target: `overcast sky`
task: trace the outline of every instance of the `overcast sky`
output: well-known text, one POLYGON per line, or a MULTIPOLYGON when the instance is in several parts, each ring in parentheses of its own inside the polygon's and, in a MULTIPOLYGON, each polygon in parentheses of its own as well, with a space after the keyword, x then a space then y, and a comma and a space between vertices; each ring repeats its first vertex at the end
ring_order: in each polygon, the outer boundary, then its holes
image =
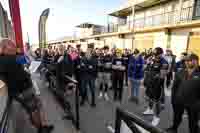
MULTIPOLYGON (((29 34, 31 43, 38 43, 38 23, 40 15, 44 9, 49 8, 50 8, 50 15, 47 22, 47 36, 48 40, 52 40, 65 36, 70 36, 74 34, 75 29, 74 27, 79 24, 85 22, 89 22, 99 24, 106 24, 107 20, 107 14, 117 9, 127 1, 128 0, 18 0, 20 1, 21 13, 22 22, 23 34, 24 40, 27 41, 27 31, 29 34)), ((8 11, 8 0, 0 0, 3 5, 3 7, 7 9, 8 11)))

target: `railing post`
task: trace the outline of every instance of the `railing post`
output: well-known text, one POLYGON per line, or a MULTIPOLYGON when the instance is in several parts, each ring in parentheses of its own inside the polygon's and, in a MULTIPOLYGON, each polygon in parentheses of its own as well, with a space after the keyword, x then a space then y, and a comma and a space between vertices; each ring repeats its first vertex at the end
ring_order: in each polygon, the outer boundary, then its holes
POLYGON ((121 123, 120 111, 118 107, 116 111, 116 115, 115 128, 115 133, 120 133, 121 123))
POLYGON ((187 16, 187 21, 189 21, 190 17, 189 19, 190 10, 190 6, 188 9, 187 16))
POLYGON ((179 0, 179 6, 178 19, 179 23, 181 20, 182 12, 183 0, 179 0))
POLYGON ((79 89, 76 84, 76 86, 75 90, 76 88, 75 93, 75 98, 76 112, 76 127, 78 131, 80 128, 80 120, 79 107, 79 89))
POLYGON ((152 26, 154 26, 154 16, 152 16, 152 26))

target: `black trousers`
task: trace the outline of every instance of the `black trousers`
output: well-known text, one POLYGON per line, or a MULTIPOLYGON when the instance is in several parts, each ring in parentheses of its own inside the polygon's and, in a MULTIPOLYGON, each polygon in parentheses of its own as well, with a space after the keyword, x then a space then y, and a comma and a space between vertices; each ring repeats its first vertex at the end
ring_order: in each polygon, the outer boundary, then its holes
POLYGON ((116 101, 117 100, 121 101, 122 100, 123 92, 123 85, 124 77, 124 73, 120 71, 119 72, 117 71, 115 72, 113 72, 113 82, 114 96, 114 100, 116 101))
POLYGON ((165 80, 164 79, 161 79, 160 83, 161 81, 161 87, 162 85, 161 90, 162 88, 161 95, 161 104, 165 104, 165 89, 164 84, 165 80))
POLYGON ((88 93, 87 95, 88 89, 89 89, 91 93, 92 99, 91 100, 91 104, 95 104, 95 77, 90 76, 92 77, 88 78, 82 79, 81 85, 82 93, 82 100, 83 104, 87 99, 88 101, 88 93))
POLYGON ((173 124, 172 128, 176 130, 177 130, 182 121, 182 115, 184 114, 184 110, 186 110, 188 114, 189 118, 188 116, 189 120, 189 127, 190 133, 199 133, 200 130, 198 126, 198 122, 199 116, 198 112, 196 112, 192 110, 191 109, 191 108, 183 106, 184 105, 176 104, 172 104, 174 113, 173 120, 173 124))
POLYGON ((155 103, 152 101, 149 101, 149 105, 150 109, 153 109, 154 104, 155 104, 155 105, 155 114, 158 118, 161 112, 161 107, 160 102, 157 102, 155 103))
POLYGON ((128 85, 128 67, 126 67, 125 76, 125 84, 128 85))
POLYGON ((172 72, 168 72, 170 73, 167 73, 167 78, 166 85, 167 89, 170 85, 172 78, 172 72))

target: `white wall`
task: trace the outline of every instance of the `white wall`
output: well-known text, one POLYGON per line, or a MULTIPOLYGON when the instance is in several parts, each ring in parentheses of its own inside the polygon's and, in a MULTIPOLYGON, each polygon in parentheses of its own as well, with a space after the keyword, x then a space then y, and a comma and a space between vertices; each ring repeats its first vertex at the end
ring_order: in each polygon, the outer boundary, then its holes
POLYGON ((187 0, 183 2, 183 8, 185 8, 193 6, 194 0, 187 0))
POLYGON ((112 48, 116 46, 116 48, 119 44, 119 41, 117 36, 111 36, 103 38, 105 39, 105 45, 109 46, 109 48, 112 48))
POLYGON ((103 48, 104 46, 104 40, 103 39, 101 40, 96 40, 95 44, 95 48, 103 48))
POLYGON ((174 31, 176 32, 172 32, 171 37, 171 49, 172 49, 174 54, 178 57, 180 57, 180 55, 181 53, 186 51, 187 47, 188 40, 189 34, 189 32, 178 32, 174 31))
POLYGON ((165 32, 158 32, 154 33, 154 49, 156 47, 160 47, 164 49, 162 50, 166 50, 167 46, 167 35, 165 35, 165 32))
POLYGON ((78 35, 80 35, 80 37, 85 37, 89 36, 93 34, 93 29, 91 28, 79 28, 78 31, 78 35))
POLYGON ((81 48, 85 53, 87 50, 88 44, 86 43, 88 42, 83 42, 79 43, 81 44, 81 48))
POLYGON ((88 43, 95 43, 95 40, 93 39, 88 39, 88 43))
POLYGON ((125 48, 129 49, 133 49, 132 48, 133 43, 132 45, 133 42, 133 35, 131 34, 127 35, 125 37, 125 48))

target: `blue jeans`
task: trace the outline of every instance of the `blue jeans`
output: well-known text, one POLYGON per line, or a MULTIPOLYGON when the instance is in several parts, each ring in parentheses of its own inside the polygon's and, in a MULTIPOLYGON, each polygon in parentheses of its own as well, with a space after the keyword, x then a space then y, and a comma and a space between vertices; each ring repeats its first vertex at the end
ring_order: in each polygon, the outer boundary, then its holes
POLYGON ((139 92, 141 80, 133 79, 131 79, 131 82, 132 86, 131 84, 132 88, 132 97, 139 97, 139 92))
POLYGON ((95 78, 85 78, 87 79, 82 79, 81 83, 81 87, 82 91, 81 90, 82 96, 82 100, 84 103, 86 99, 87 101, 88 97, 88 95, 87 92, 89 87, 92 97, 92 104, 96 103, 95 102, 95 78))

